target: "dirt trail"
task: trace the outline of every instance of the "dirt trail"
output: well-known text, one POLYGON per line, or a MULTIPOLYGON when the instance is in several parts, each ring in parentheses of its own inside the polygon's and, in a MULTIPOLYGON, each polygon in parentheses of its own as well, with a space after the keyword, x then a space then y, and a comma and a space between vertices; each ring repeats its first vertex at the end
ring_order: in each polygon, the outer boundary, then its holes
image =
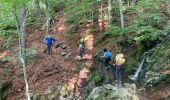
MULTIPOLYGON (((80 62, 78 62, 75 58, 75 57, 77 54, 77 47, 76 43, 73 42, 75 41, 71 41, 66 38, 64 32, 65 34, 66 27, 63 15, 62 14, 56 18, 57 21, 55 27, 56 32, 53 35, 57 38, 58 42, 62 42, 68 48, 64 49, 60 48, 54 48, 53 46, 53 50, 52 55, 44 54, 44 49, 47 47, 42 43, 44 35, 45 37, 45 33, 44 31, 29 29, 26 32, 31 34, 27 34, 27 40, 26 38, 27 43, 26 46, 29 47, 35 46, 36 47, 37 55, 34 61, 30 62, 27 63, 28 70, 29 86, 30 90, 33 91, 37 91, 42 95, 44 95, 45 90, 50 86, 55 86, 55 85, 67 82, 71 77, 73 77, 75 71, 77 66, 79 66, 80 62), (65 57, 61 55, 63 51, 64 53, 65 51, 66 55, 65 57)), ((21 76, 18 76, 14 77, 13 82, 11 88, 15 89, 12 91, 11 92, 8 98, 8 100, 23 100, 24 96, 24 83, 22 78, 22 74, 21 76), (17 90, 17 95, 16 93, 17 90)), ((22 68, 21 68, 16 69, 19 70, 17 73, 22 73, 22 68)), ((40 100, 44 100, 43 96, 40 100)))
MULTIPOLYGON (((43 43, 43 38, 45 35, 45 31, 29 29, 27 31, 27 40, 26 38, 27 43, 26 46, 29 47, 35 46, 36 48, 37 53, 38 53, 34 61, 30 62, 27 62, 29 82, 29 86, 31 91, 39 91, 37 92, 41 94, 39 95, 44 95, 45 90, 50 86, 56 86, 57 84, 66 83, 68 87, 68 88, 73 89, 74 87, 74 83, 76 83, 77 82, 80 87, 88 76, 88 74, 89 70, 84 67, 80 71, 78 74, 75 74, 76 69, 83 63, 87 63, 88 65, 93 66, 94 63, 95 65, 95 66, 99 66, 99 62, 95 64, 92 59, 93 52, 94 46, 94 37, 93 33, 89 32, 83 36, 84 41, 85 39, 85 44, 87 48, 86 60, 84 61, 77 61, 75 58, 78 53, 77 48, 78 50, 77 42, 72 40, 70 40, 66 37, 65 32, 67 27, 64 19, 66 15, 65 16, 62 12, 56 18, 56 23, 54 27, 55 31, 53 35, 57 38, 57 40, 67 46, 67 48, 66 49, 58 48, 54 48, 53 46, 53 51, 52 55, 44 54, 44 50, 46 47, 43 43), (61 56, 62 52, 63 52, 67 53, 65 57, 61 56)), ((18 75, 13 76, 12 84, 11 87, 10 94, 7 99, 8 100, 23 100, 25 96, 24 93, 25 93, 23 76, 22 68, 16 68, 15 71, 18 75)), ((109 70, 110 77, 111 75, 110 80, 113 80, 113 76, 111 76, 113 70, 109 70)), ((44 97, 42 97, 41 100, 44 100, 44 97)), ((109 72, 101 72, 104 73, 104 74, 109 72)), ((104 70, 101 67, 101 71, 104 70)), ((1 58, 2 54, 0 57, 1 58)))

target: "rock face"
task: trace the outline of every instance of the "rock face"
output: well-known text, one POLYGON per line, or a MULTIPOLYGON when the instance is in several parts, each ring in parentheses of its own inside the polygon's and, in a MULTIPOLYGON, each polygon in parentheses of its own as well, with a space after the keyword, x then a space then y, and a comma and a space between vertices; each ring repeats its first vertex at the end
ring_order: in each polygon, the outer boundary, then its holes
POLYGON ((115 84, 115 85, 108 84, 106 85, 94 88, 93 90, 88 97, 87 100, 139 100, 139 96, 138 98, 135 84, 129 84, 125 83, 124 86, 125 87, 120 87, 115 84))

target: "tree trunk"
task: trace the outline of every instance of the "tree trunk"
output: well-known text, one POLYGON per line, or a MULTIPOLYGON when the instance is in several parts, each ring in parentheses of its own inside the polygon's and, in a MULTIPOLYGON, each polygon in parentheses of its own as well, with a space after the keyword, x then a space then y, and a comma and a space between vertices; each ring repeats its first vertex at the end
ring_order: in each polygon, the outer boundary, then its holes
POLYGON ((131 3, 131 5, 136 5, 138 0, 132 0, 131 3))
POLYGON ((111 20, 111 16, 112 4, 112 0, 108 0, 108 8, 109 16, 108 14, 109 20, 109 24, 111 20))
POLYGON ((49 30, 49 24, 50 18, 49 9, 48 0, 45 0, 46 10, 45 8, 46 18, 46 36, 48 34, 49 30))
POLYGON ((35 14, 37 21, 37 23, 40 23, 41 13, 41 9, 39 4, 39 0, 34 0, 35 8, 35 14))
POLYGON ((124 29, 124 20, 122 8, 122 0, 119 0, 119 5, 120 13, 121 25, 122 29, 124 29))
POLYGON ((27 100, 30 100, 29 89, 29 87, 27 77, 27 73, 25 61, 25 27, 26 13, 25 5, 22 5, 24 6, 20 8, 20 19, 19 17, 20 21, 20 27, 19 31, 21 32, 19 32, 21 36, 20 40, 21 38, 21 54, 22 52, 20 59, 23 66, 24 75, 24 79, 26 87, 26 92, 27 100))
POLYGON ((14 1, 14 15, 16 19, 17 23, 17 27, 19 38, 19 55, 20 61, 23 67, 24 77, 25 84, 26 96, 27 100, 31 100, 30 98, 29 91, 29 87, 27 77, 27 73, 25 61, 25 27, 26 13, 25 4, 23 4, 20 8, 20 12, 19 12, 20 14, 18 18, 16 11, 16 5, 14 1))
POLYGON ((101 12, 101 30, 103 33, 104 29, 104 21, 103 8, 103 2, 101 0, 101 8, 100 6, 101 12))

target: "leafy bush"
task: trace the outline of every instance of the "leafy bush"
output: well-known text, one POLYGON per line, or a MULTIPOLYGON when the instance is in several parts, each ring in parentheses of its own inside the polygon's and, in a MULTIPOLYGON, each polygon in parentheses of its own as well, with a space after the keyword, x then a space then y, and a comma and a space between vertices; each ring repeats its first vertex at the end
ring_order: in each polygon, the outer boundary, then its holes
POLYGON ((33 60, 35 58, 37 53, 36 48, 34 45, 33 47, 29 48, 26 49, 26 59, 29 60, 33 60))
POLYGON ((76 32, 75 26, 73 25, 69 26, 69 27, 66 32, 69 36, 70 35, 76 32))
POLYGON ((114 36, 115 37, 120 36, 127 33, 125 32, 128 30, 124 29, 120 28, 122 27, 110 25, 103 34, 102 32, 100 36, 97 40, 97 43, 100 44, 101 43, 108 37, 114 36))
POLYGON ((95 82, 96 86, 97 85, 101 82, 102 78, 99 72, 97 70, 96 72, 90 75, 88 79, 95 82))

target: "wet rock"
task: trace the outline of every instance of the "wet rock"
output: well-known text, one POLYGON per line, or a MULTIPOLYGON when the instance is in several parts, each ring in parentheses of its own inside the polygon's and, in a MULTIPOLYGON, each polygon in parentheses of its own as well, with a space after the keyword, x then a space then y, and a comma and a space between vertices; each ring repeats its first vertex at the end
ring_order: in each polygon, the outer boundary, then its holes
POLYGON ((137 92, 135 88, 136 86, 133 84, 132 84, 127 87, 117 87, 117 85, 114 85, 108 84, 106 85, 94 88, 93 90, 88 97, 88 99, 86 100, 105 100, 103 99, 108 100, 139 100, 139 97, 137 96, 137 92))

